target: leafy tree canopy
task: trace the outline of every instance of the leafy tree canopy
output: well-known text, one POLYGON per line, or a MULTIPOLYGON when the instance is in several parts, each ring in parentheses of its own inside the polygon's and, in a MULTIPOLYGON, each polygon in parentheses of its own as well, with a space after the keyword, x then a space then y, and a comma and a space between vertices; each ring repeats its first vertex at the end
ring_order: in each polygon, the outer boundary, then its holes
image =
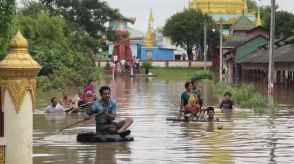
POLYGON ((179 46, 186 50, 188 55, 191 60, 192 56, 192 52, 196 47, 196 46, 201 44, 203 39, 203 37, 204 20, 207 20, 206 21, 208 25, 208 34, 212 34, 213 21, 212 20, 209 16, 204 14, 200 11, 195 10, 191 9, 192 10, 184 10, 183 12, 177 13, 170 17, 165 24, 163 28, 163 34, 171 39, 172 42, 178 46, 179 46))
POLYGON ((110 8, 106 2, 99 0, 39 0, 48 7, 53 15, 59 15, 70 21, 75 23, 84 28, 90 36, 102 38, 103 36, 107 36, 112 33, 111 29, 106 27, 104 24, 112 20, 121 19, 122 17, 118 10, 119 9, 114 9, 110 8))
POLYGON ((29 51, 33 58, 39 62, 43 67, 40 74, 43 75, 49 75, 62 68, 67 67, 77 72, 81 75, 87 72, 90 77, 90 72, 95 72, 93 53, 92 47, 95 47, 97 40, 88 35, 84 30, 77 25, 69 22, 62 18, 57 16, 51 16, 45 6, 39 3, 33 2, 20 10, 18 12, 13 18, 13 26, 12 30, 14 34, 18 30, 20 30, 28 41, 30 46, 29 51))
MULTIPOLYGON (((293 32, 294 26, 294 16, 292 13, 285 11, 277 11, 276 13, 276 17, 275 21, 276 25, 275 34, 276 38, 280 38, 292 36, 294 31, 293 32)), ((270 29, 271 11, 271 10, 270 6, 266 6, 262 8, 261 9, 261 16, 263 23, 263 27, 267 28, 265 29, 270 29)))
POLYGON ((7 46, 9 38, 11 22, 12 21, 12 17, 15 12, 15 0, 0 0, 0 59, 2 59, 3 58, 5 53, 6 53, 7 46))
POLYGON ((117 10, 113 10, 104 2, 97 0, 54 0, 50 1, 42 0, 43 4, 35 1, 26 1, 19 10, 15 10, 15 4, 14 0, 0 0, 0 55, 5 54, 9 40, 15 34, 17 30, 20 30, 29 43, 29 52, 35 60, 43 66, 40 75, 45 75, 37 81, 43 83, 50 88, 64 88, 64 87, 80 85, 84 82, 90 79, 97 79, 98 73, 95 67, 95 50, 103 44, 105 36, 111 36, 115 33, 104 26, 107 21, 121 16, 117 10))
POLYGON ((248 10, 249 12, 253 12, 257 11, 257 3, 253 0, 248 0, 247 2, 248 10))

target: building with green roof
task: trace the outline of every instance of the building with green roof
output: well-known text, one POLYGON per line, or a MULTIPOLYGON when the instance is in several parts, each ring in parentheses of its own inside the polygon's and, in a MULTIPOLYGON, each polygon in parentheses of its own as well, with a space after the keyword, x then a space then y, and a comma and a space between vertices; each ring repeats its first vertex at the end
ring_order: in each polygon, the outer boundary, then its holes
POLYGON ((232 34, 234 35, 223 43, 223 57, 224 67, 227 79, 229 83, 233 83, 234 78, 240 78, 241 76, 241 65, 237 63, 240 60, 256 50, 260 46, 266 44, 269 40, 268 36, 268 31, 267 31, 261 27, 256 27, 256 25, 245 16, 241 16, 236 22, 236 23, 232 25, 232 34))

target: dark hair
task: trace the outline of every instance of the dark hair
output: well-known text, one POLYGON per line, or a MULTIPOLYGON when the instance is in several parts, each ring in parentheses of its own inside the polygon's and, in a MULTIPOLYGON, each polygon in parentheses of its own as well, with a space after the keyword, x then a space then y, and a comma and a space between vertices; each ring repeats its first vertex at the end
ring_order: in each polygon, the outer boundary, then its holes
POLYGON ((56 99, 56 97, 52 97, 51 99, 51 103, 53 103, 54 99, 56 99))
POLYGON ((89 85, 92 81, 96 81, 92 79, 91 79, 89 80, 88 81, 87 85, 89 85))
POLYGON ((192 84, 196 83, 200 81, 200 78, 194 77, 196 78, 192 78, 191 81, 192 84))
POLYGON ((188 81, 185 83, 185 88, 188 88, 191 83, 192 82, 188 81))
POLYGON ((214 114, 214 108, 210 106, 210 108, 209 106, 206 110, 207 112, 212 111, 214 114))
POLYGON ((225 91, 224 96, 230 96, 231 97, 232 96, 230 92, 226 92, 225 91))
POLYGON ((99 90, 100 95, 103 95, 101 94, 105 91, 103 90, 107 90, 111 91, 110 87, 106 86, 101 86, 99 90))

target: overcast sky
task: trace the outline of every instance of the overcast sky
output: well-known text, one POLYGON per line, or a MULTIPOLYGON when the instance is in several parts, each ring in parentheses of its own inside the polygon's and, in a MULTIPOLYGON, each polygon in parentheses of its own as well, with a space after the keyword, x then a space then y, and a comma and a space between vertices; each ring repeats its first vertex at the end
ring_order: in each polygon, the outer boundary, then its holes
MULTIPOLYGON (((156 27, 160 27, 164 25, 166 19, 168 18, 175 13, 184 9, 184 7, 187 7, 188 1, 189 0, 104 0, 108 2, 110 6, 114 8, 118 8, 123 15, 127 17, 136 17, 137 21, 136 19, 135 25, 129 25, 134 28, 142 31, 145 32, 147 27, 148 21, 149 12, 150 8, 152 8, 154 17, 154 26, 156 27)), ((276 2, 279 6, 281 10, 285 10, 294 13, 294 0, 276 0, 276 2)), ((271 1, 272 0, 255 0, 259 3, 257 4, 265 5, 269 5, 271 1)))

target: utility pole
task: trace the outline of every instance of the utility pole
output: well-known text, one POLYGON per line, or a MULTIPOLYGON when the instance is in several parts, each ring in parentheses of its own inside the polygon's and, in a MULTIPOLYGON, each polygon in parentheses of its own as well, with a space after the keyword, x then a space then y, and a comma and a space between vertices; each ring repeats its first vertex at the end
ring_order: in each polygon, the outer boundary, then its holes
POLYGON ((204 25, 204 71, 206 71, 207 67, 207 23, 205 18, 204 25))
POLYGON ((273 74, 274 70, 274 63, 273 59, 274 53, 274 47, 275 29, 275 11, 276 13, 275 4, 275 0, 271 0, 271 17, 270 40, 269 58, 269 62, 268 77, 268 105, 271 106, 273 105, 273 89, 274 83, 273 85, 274 78, 273 74))
POLYGON ((222 72, 223 70, 223 55, 222 51, 223 47, 223 42, 222 44, 223 40, 223 36, 222 32, 223 34, 222 30, 223 26, 222 28, 223 24, 222 26, 223 20, 221 16, 220 21, 220 31, 219 29, 220 35, 220 41, 219 52, 220 56, 219 59, 220 57, 219 64, 219 74, 220 82, 222 82, 223 78, 222 72))

